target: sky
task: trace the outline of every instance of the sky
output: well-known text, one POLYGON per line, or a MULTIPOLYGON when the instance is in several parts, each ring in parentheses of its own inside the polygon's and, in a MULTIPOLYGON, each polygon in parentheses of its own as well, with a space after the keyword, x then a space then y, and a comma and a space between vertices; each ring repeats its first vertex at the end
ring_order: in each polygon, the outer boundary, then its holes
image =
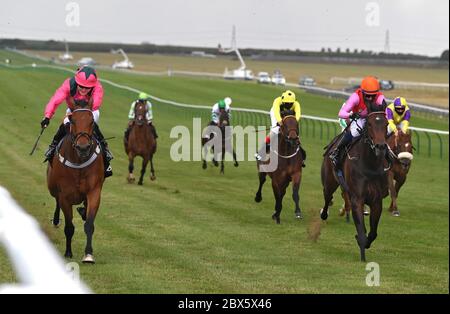
POLYGON ((337 49, 384 51, 421 54, 431 56, 438 56, 449 47, 449 0, 342 0, 338 1, 326 0, 305 1, 301 0, 101 0, 0 0, 0 38, 47 39, 88 42, 147 43, 205 47, 230 46, 233 24, 236 28, 236 39, 238 48, 296 49, 314 51, 331 48, 333 51, 337 49), (389 35, 389 44, 386 48, 387 31, 389 35))

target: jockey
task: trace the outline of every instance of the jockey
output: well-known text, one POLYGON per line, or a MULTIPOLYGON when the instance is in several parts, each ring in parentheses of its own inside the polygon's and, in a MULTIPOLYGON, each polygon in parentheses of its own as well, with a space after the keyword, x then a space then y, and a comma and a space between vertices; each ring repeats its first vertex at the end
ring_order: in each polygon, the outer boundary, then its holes
MULTIPOLYGON (((296 100, 296 96, 294 92, 288 90, 283 92, 281 96, 277 97, 273 102, 272 108, 270 110, 271 128, 269 135, 266 137, 265 144, 266 144, 254 157, 259 161, 263 160, 262 159, 263 150, 265 149, 267 154, 270 150, 270 140, 273 136, 277 136, 279 133, 280 126, 282 122, 282 112, 290 110, 294 112, 297 122, 299 122, 301 115, 301 110, 300 103, 296 100)), ((305 167, 304 161, 306 158, 306 153, 300 145, 300 147, 303 157, 303 162, 302 166, 305 167)))
POLYGON ((125 137, 127 142, 128 140, 129 134, 134 123, 135 115, 135 107, 137 103, 141 103, 146 105, 147 110, 146 115, 147 122, 150 127, 151 130, 155 139, 159 138, 158 137, 156 130, 152 122, 153 116, 152 109, 152 105, 149 101, 150 97, 147 93, 142 92, 138 94, 138 99, 134 101, 131 105, 128 117, 129 119, 128 126, 125 132, 125 137))
MULTIPOLYGON (((41 127, 44 128, 48 127, 50 120, 53 116, 58 106, 64 101, 66 101, 68 108, 66 113, 70 113, 74 108, 76 102, 81 101, 87 102, 92 109, 94 120, 94 135, 100 143, 103 153, 105 168, 105 177, 112 176, 112 169, 110 165, 113 156, 109 150, 108 145, 103 135, 99 129, 98 124, 100 114, 99 109, 101 107, 103 98, 103 88, 97 77, 96 71, 92 67, 84 66, 78 69, 74 77, 68 78, 62 84, 56 91, 45 108, 44 117, 41 122, 41 127)), ((66 129, 70 123, 68 118, 66 117, 60 126, 49 147, 45 154, 46 160, 51 161, 54 155, 57 146, 66 134, 66 129)))
MULTIPOLYGON (((229 97, 225 97, 225 98, 220 100, 212 106, 211 119, 209 126, 218 126, 221 113, 225 111, 225 112, 229 113, 228 114, 229 119, 231 119, 231 108, 230 106, 233 100, 229 97)), ((205 138, 209 140, 210 138, 211 132, 207 131, 203 136, 205 138)))
POLYGON ((225 110, 228 114, 230 119, 231 117, 231 108, 230 106, 233 100, 229 97, 227 97, 222 100, 220 100, 212 106, 212 119, 209 125, 213 125, 218 126, 219 122, 220 114, 225 110))
POLYGON ((345 126, 345 134, 341 137, 334 150, 330 153, 329 158, 336 167, 339 163, 340 152, 342 148, 347 146, 354 138, 360 136, 360 132, 363 128, 366 122, 365 118, 367 117, 368 113, 367 105, 371 102, 380 107, 380 110, 384 110, 386 104, 384 96, 380 91, 380 87, 378 79, 371 76, 363 78, 361 85, 348 99, 341 108, 338 115, 340 119, 341 126, 345 126), (348 130, 346 119, 351 119, 350 130, 348 130))
POLYGON ((394 102, 387 106, 386 110, 385 110, 388 121, 388 134, 394 132, 396 136, 398 133, 398 128, 400 128, 402 132, 406 134, 408 132, 409 124, 410 117, 411 117, 409 108, 405 98, 401 97, 396 97, 394 102))

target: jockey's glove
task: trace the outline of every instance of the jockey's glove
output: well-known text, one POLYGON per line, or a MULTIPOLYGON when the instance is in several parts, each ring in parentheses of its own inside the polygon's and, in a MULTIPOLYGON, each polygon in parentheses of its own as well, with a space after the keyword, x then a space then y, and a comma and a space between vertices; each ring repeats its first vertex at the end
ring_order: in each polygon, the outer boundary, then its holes
POLYGON ((360 114, 358 113, 352 113, 349 118, 352 120, 356 120, 360 118, 360 114))
POLYGON ((50 121, 51 120, 47 117, 43 118, 45 119, 42 119, 41 123, 39 124, 41 124, 41 128, 45 128, 49 125, 50 121))

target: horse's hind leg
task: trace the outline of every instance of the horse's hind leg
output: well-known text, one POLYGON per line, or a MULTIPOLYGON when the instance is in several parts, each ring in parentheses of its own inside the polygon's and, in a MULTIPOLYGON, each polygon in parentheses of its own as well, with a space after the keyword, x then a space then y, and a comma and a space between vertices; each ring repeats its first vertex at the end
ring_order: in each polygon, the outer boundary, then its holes
POLYGON ((56 228, 58 228, 61 222, 60 221, 60 208, 58 200, 56 198, 56 204, 54 214, 52 221, 53 226, 56 228))
POLYGON ((259 181, 259 187, 255 197, 255 202, 261 202, 262 198, 262 188, 264 184, 266 181, 267 173, 261 172, 258 173, 259 181))
POLYGON ((146 170, 147 165, 149 160, 148 158, 143 158, 141 173, 140 178, 138 182, 139 185, 142 185, 143 184, 143 180, 146 170))
POLYGON ((297 173, 292 177, 292 192, 293 192, 292 196, 295 203, 295 216, 297 219, 301 219, 303 218, 299 204, 299 191, 301 180, 301 172, 297 173))
POLYGON ((376 202, 370 206, 370 231, 368 235, 368 240, 366 245, 366 249, 370 248, 371 243, 376 239, 377 235, 377 229, 380 217, 381 217, 382 209, 382 201, 380 198, 380 200, 376 202))
POLYGON ((150 168, 151 172, 150 178, 153 182, 156 179, 155 172, 153 164, 153 153, 150 157, 150 164, 151 170, 150 168))
POLYGON ((328 208, 331 204, 331 202, 333 199, 333 194, 337 189, 339 186, 339 184, 335 179, 332 173, 331 165, 324 165, 326 166, 322 166, 322 177, 323 193, 323 197, 325 202, 322 209, 320 211, 320 218, 322 218, 322 220, 326 220, 328 217, 328 208))
POLYGON ((207 152, 207 146, 203 144, 202 149, 202 155, 201 153, 202 159, 202 167, 203 169, 207 169, 207 164, 206 160, 207 152))
POLYGON ((134 159, 135 155, 134 157, 131 153, 131 151, 128 156, 129 160, 129 164, 128 168, 129 174, 127 179, 128 183, 133 183, 135 182, 135 178, 133 174, 134 168, 134 159))

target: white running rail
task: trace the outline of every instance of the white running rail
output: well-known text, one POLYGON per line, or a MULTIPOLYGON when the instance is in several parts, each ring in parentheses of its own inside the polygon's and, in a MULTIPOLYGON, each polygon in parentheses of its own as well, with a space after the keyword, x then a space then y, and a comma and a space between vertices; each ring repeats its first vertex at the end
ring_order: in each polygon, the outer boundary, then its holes
MULTIPOLYGON (((176 102, 174 101, 165 99, 149 94, 151 98, 162 103, 173 105, 178 107, 193 108, 211 110, 211 106, 189 104, 176 102)), ((31 67, 36 68, 49 68, 56 69, 72 73, 76 72, 65 67, 50 65, 36 64, 36 63, 24 65, 5 65, 0 63, 2 65, 11 68, 27 68, 31 67)), ((109 85, 136 93, 142 92, 143 91, 126 85, 116 83, 112 81, 105 79, 100 79, 101 82, 109 84, 109 85)), ((314 116, 306 115, 302 115, 302 118, 318 121, 340 123, 337 119, 333 119, 314 116)), ((268 111, 253 109, 241 108, 233 107, 232 111, 258 113, 270 115, 268 111)), ((422 128, 410 127, 411 130, 423 131, 424 132, 449 135, 449 131, 444 131, 432 129, 426 129, 422 128)), ((318 87, 300 87, 318 91, 327 90, 322 88, 318 87)), ((351 95, 344 92, 338 91, 333 91, 343 95, 351 95)), ((288 83, 287 86, 295 87, 299 87, 298 85, 288 83)))
POLYGON ((82 294, 91 292, 85 285, 71 275, 70 275, 67 269, 78 265, 76 263, 65 265, 62 259, 40 229, 36 221, 21 208, 14 200, 6 189, 0 186, 0 243, 4 245, 20 284, 12 284, 0 286, 0 293, 31 293, 82 294))

